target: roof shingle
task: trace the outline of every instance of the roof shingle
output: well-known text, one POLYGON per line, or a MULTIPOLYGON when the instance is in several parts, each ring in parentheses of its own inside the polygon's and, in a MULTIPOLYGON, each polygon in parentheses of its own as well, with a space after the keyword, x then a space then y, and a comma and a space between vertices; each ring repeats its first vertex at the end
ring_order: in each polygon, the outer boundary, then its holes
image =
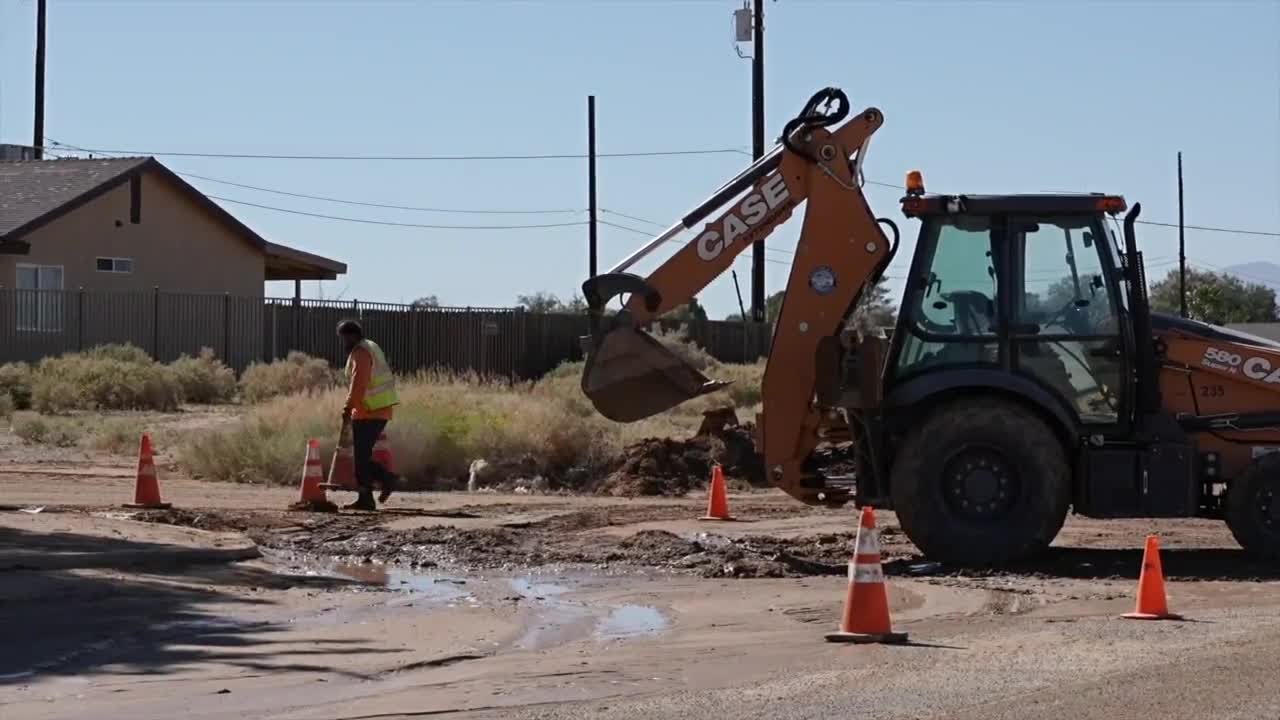
POLYGON ((49 213, 55 213, 78 198, 92 192, 149 162, 150 158, 73 159, 9 162, 0 162, 0 239, 28 225, 49 213))

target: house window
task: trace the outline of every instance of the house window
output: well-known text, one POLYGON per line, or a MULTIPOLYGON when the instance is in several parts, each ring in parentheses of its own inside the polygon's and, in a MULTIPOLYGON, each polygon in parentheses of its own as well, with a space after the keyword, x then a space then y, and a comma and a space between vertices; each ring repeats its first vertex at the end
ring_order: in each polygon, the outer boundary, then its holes
POLYGON ((59 266, 44 266, 19 264, 16 271, 17 309, 17 328, 23 331, 60 332, 63 328, 63 268, 59 266))
POLYGON ((133 260, 129 258, 99 257, 96 260, 96 268, 98 272, 125 274, 133 273, 133 260))

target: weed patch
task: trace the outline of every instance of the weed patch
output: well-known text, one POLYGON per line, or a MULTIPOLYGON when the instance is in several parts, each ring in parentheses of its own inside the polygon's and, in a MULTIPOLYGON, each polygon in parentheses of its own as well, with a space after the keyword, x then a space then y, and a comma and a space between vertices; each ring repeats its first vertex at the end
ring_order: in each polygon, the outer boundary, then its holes
POLYGON ((311 357, 303 353, 294 351, 288 354, 287 358, 269 363, 253 363, 243 372, 240 384, 242 395, 245 401, 251 403, 260 403, 273 398, 301 393, 315 393, 332 389, 339 384, 341 377, 324 359, 311 357))

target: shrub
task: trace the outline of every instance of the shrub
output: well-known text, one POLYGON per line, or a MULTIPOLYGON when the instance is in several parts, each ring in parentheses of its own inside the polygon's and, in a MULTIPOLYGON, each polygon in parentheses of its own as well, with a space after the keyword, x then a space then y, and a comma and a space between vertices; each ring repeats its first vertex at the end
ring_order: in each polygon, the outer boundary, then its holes
POLYGON ((30 367, 25 363, 11 363, 0 366, 0 396, 8 397, 14 409, 29 409, 32 401, 32 379, 30 367))
POLYGON ((197 357, 184 355, 170 365, 179 384, 185 401, 193 403, 206 404, 227 403, 234 399, 237 389, 237 384, 234 371, 224 365, 216 356, 211 348, 203 348, 197 357))
POLYGON ((77 386, 74 380, 50 375, 38 375, 33 383, 33 391, 31 408, 43 413, 50 414, 64 413, 77 408, 84 407, 87 403, 83 389, 77 386))
POLYGON ((243 373, 240 384, 244 399, 251 403, 258 403, 280 396, 301 393, 311 393, 331 389, 340 382, 340 376, 324 359, 311 357, 303 353, 293 351, 283 360, 277 360, 269 364, 253 363, 243 373))
POLYGON ((9 421, 15 411, 15 407, 10 395, 4 393, 0 393, 0 420, 9 421))
POLYGON ((27 442, 33 444, 52 445, 58 447, 73 447, 83 435, 82 429, 74 421, 67 419, 45 418, 35 415, 27 415, 15 419, 13 426, 13 433, 27 442))
POLYGON ((142 410, 175 411, 183 401, 182 388, 173 370, 154 362, 143 353, 127 346, 108 346, 83 353, 75 353, 42 360, 35 368, 32 389, 32 408, 45 413, 59 413, 74 409, 107 410, 142 410))
POLYGON ((108 344, 96 346, 81 354, 92 360, 106 360, 138 365, 151 365, 154 361, 150 354, 134 345, 127 343, 123 344, 108 344))
POLYGON ((704 372, 709 368, 719 364, 704 348, 689 340, 687 326, 681 326, 678 330, 670 331, 658 326, 651 335, 664 346, 693 368, 704 372))

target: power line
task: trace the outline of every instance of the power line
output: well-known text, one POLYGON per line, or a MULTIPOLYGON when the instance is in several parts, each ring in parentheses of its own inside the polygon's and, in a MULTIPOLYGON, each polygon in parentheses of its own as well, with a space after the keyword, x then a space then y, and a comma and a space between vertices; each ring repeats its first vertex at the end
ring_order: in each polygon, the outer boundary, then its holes
MULTIPOLYGON (((283 159, 302 160, 394 160, 417 161, 462 161, 576 159, 586 158, 586 154, 553 154, 470 156, 367 156, 345 155, 324 156, 228 154, 181 152, 151 152, 93 149, 63 143, 50 139, 52 149, 72 150, 89 153, 136 156, 157 155, 215 158, 283 159)), ((185 176, 264 192, 315 200, 362 206, 425 212, 472 214, 565 214, 583 211, 565 209, 513 210, 481 210, 420 207, 368 202, 313 195, 251 185, 187 173, 178 173, 185 176)), ((647 157, 735 153, 750 155, 739 148, 615 153, 597 153, 597 157, 647 157)), ((1280 232, 1250 230, 1217 226, 1185 225, 1186 229, 1209 232, 1267 237, 1280 237, 1280 232)), ((1178 224, 1138 219, 1137 224, 1170 228, 1177 228, 1178 224)), ((902 184, 866 179, 865 184, 895 189, 900 189, 902 184)), ((659 223, 613 211, 602 211, 640 222, 662 227, 659 223)))
POLYGON ((600 211, 607 214, 614 215, 634 221, 652 225, 656 227, 665 228, 664 224, 650 220, 605 208, 601 208, 600 211))
POLYGON ((209 199, 283 213, 323 219, 365 224, 428 229, 453 230, 504 230, 558 228, 586 225, 583 221, 559 223, 536 224, 469 226, 425 224, 388 221, 323 214, 277 207, 211 195, 206 195, 209 199))
MULTIPOLYGON (((566 214, 583 212, 575 209, 541 209, 531 210, 442 208, 436 207, 413 206, 353 200, 328 196, 314 195, 249 184, 180 171, 173 171, 180 176, 231 186, 285 196, 359 206, 422 212, 457 214, 566 214)), ((78 146, 52 141, 59 147, 82 152, 92 152, 78 146)))
MULTIPOLYGON (((1212 232, 1271 237, 1280 237, 1280 232, 1259 231, 1206 226, 1189 225, 1184 225, 1185 229, 1212 232)), ((1175 228, 1180 227, 1175 223, 1169 223, 1150 221, 1137 220, 1137 224, 1142 224, 1162 227, 1175 228)))
MULTIPOLYGON (((292 154, 224 153, 208 152, 86 148, 75 148, 90 153, 139 157, 148 156, 184 157, 230 159, 353 161, 523 161, 569 159, 585 159, 587 154, 555 154, 469 155, 314 155, 292 154)), ((722 154, 746 154, 740 148, 717 148, 713 149, 699 149, 597 153, 596 158, 626 158, 688 156, 722 154)), ((63 144, 51 140, 55 147, 63 144)))
POLYGON ((501 214, 522 215, 582 213, 577 209, 546 209, 524 210, 502 209, 468 209, 412 206, 353 200, 301 193, 235 182, 186 172, 177 172, 180 176, 247 189, 292 197, 351 205, 389 209, 436 213, 477 214, 501 214))
MULTIPOLYGON (((653 235, 651 232, 634 228, 605 220, 597 220, 599 224, 650 237, 653 235)), ((791 262, 766 258, 766 261, 776 264, 790 266, 791 262)), ((672 237, 668 242, 678 244, 684 246, 687 245, 672 237)), ((744 257, 739 257, 734 260, 739 261, 749 259, 744 257)))
MULTIPOLYGON (((660 223, 640 217, 612 210, 601 208, 601 212, 625 218, 633 221, 645 223, 657 227, 665 228, 666 226, 660 223)), ((766 251, 780 253, 789 257, 794 257, 794 252, 779 248, 773 247, 766 247, 766 251)), ((614 225, 616 227, 622 227, 633 232, 646 234, 652 236, 652 232, 638 230, 638 229, 614 225)))

